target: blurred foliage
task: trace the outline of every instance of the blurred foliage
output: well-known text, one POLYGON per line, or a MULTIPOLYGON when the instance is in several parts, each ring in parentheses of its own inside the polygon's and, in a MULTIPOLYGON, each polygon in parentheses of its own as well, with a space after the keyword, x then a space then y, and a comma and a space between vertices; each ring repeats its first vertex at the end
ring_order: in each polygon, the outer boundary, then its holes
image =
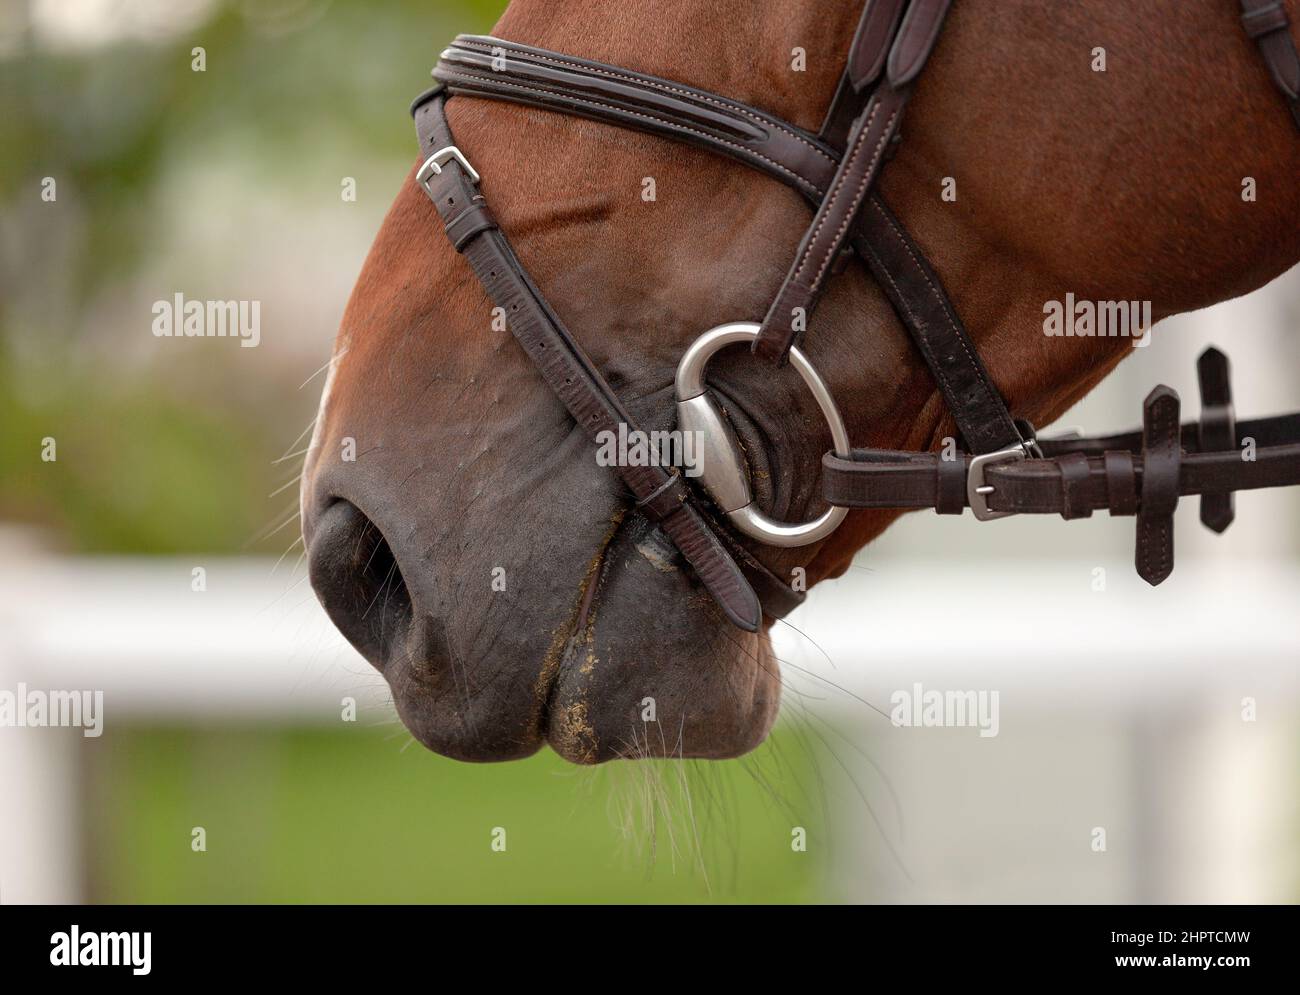
POLYGON ((512 764, 466 765, 410 747, 408 736, 374 728, 350 731, 117 727, 97 743, 91 764, 87 835, 97 879, 89 882, 91 901, 116 903, 366 902, 808 902, 822 897, 825 826, 822 802, 803 793, 818 783, 815 761, 794 732, 780 729, 756 752, 738 763, 622 762, 591 769, 572 767, 548 751, 512 764), (808 830, 808 853, 792 850, 790 828, 798 824, 808 830), (191 851, 191 832, 196 825, 206 829, 206 852, 191 851), (494 853, 490 844, 494 827, 506 829, 506 851, 494 853))
MULTIPOLYGON (((489 31, 505 0, 386 0, 245 0, 213 3, 203 23, 162 41, 132 38, 91 45, 51 45, 32 28, 8 36, 0 67, 0 312, 0 518, 42 526, 62 545, 92 552, 281 551, 296 534, 296 525, 260 543, 257 538, 290 515, 296 490, 266 499, 286 482, 286 467, 273 465, 315 408, 315 389, 298 392, 305 371, 193 345, 179 361, 149 338, 147 307, 133 281, 162 267, 184 275, 184 286, 148 287, 149 300, 213 281, 212 258, 235 267, 256 234, 220 220, 241 214, 202 187, 187 188, 196 163, 212 162, 236 177, 252 176, 261 195, 292 194, 314 178, 326 177, 336 205, 339 159, 325 150, 346 149, 352 166, 383 162, 395 188, 413 156, 413 138, 403 109, 423 86, 440 47, 459 31, 489 31), (221 233, 208 261, 161 258, 176 211, 197 212, 221 233), (58 179, 57 211, 39 198, 46 175, 58 179), (41 463, 41 439, 57 439, 59 463, 41 463), (206 49, 206 72, 190 68, 194 45, 206 49)), ((309 370, 325 359, 334 329, 319 328, 320 349, 309 370)))
POLYGON ((226 423, 213 412, 147 386, 122 384, 83 373, 27 373, 21 394, 5 387, 14 375, 12 365, 0 356, 0 482, 0 518, 39 524, 71 546, 86 551, 170 552, 195 549, 196 538, 210 548, 237 549, 246 544, 262 524, 258 516, 266 504, 261 485, 266 460, 254 458, 256 425, 226 423), (42 439, 54 439, 56 461, 41 460, 42 439))

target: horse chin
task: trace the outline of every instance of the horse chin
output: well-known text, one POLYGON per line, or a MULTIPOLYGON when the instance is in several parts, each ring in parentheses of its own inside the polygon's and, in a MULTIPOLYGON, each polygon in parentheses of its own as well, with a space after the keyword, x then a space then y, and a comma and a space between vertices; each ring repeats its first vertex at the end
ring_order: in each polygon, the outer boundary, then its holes
POLYGON ((724 759, 742 755, 763 742, 776 717, 780 696, 779 669, 766 634, 745 634, 728 623, 662 534, 636 519, 614 536, 589 584, 550 689, 544 730, 549 745, 564 758, 579 764, 652 757, 724 759))

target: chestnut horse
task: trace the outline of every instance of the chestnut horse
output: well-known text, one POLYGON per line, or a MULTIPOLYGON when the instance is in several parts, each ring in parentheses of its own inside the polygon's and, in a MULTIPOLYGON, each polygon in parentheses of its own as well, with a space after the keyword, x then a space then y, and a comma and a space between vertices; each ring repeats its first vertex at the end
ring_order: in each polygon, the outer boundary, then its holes
MULTIPOLYGON (((408 175, 380 230, 345 312, 302 482, 302 515, 313 587, 340 630, 384 675, 403 723, 430 750, 469 761, 526 757, 545 743, 578 764, 645 753, 647 708, 663 732, 649 738, 653 751, 688 757, 736 757, 763 741, 777 713, 781 677, 766 632, 751 636, 728 625, 662 535, 645 521, 506 329, 494 320, 483 288, 443 235, 433 206, 408 175)), ((1017 416, 1048 424, 1114 368, 1132 345, 1126 338, 1062 338, 1043 335, 1044 302, 1065 298, 1151 301, 1155 320, 1253 291, 1300 260, 1300 140, 1231 0, 1055 3, 956 3, 909 108, 899 152, 883 171, 880 188, 942 276, 998 387, 1017 416), (1241 196, 1249 176, 1258 196, 1241 196)), ((643 426, 671 428, 673 370, 684 349, 705 328, 764 316, 811 215, 796 192, 734 162, 662 138, 514 104, 456 97, 447 109, 459 145, 482 172, 482 190, 541 290, 643 426)), ((498 36, 682 81, 756 106, 815 132, 833 96, 863 0, 638 0, 514 0, 494 30, 498 36)), ((955 430, 932 378, 881 291, 856 260, 831 284, 805 348, 837 398, 856 445, 931 450, 955 430)), ((818 470, 829 441, 796 376, 759 367, 743 349, 716 360, 710 378, 726 391, 763 508, 798 521, 822 511, 818 470)), ((897 513, 858 510, 826 541, 797 549, 752 548, 778 575, 803 566, 809 585, 840 574, 897 513)))

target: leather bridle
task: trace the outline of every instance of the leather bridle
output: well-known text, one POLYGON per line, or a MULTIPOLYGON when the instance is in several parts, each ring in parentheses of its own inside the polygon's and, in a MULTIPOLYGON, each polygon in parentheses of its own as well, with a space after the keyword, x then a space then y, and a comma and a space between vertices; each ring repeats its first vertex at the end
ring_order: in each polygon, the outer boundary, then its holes
MULTIPOLYGON (((1178 394, 1162 384, 1145 398, 1141 431, 1107 437, 1036 439, 1031 426, 1011 416, 935 271, 873 184, 894 145, 908 99, 938 37, 951 0, 867 0, 838 88, 821 130, 816 136, 752 107, 680 83, 491 37, 458 36, 432 71, 437 83, 411 106, 424 161, 415 177, 441 215, 450 243, 465 257, 541 375, 589 437, 637 428, 626 408, 530 279, 479 190, 479 175, 453 139, 443 107, 451 95, 475 96, 537 106, 684 141, 751 166, 800 191, 817 209, 783 284, 762 322, 735 322, 707 331, 684 355, 676 380, 679 426, 704 440, 701 482, 707 501, 675 469, 654 465, 616 467, 639 512, 666 533, 731 622, 748 631, 758 631, 762 615, 781 618, 804 597, 764 567, 715 516, 719 511, 735 530, 768 545, 800 545, 826 538, 850 508, 930 509, 956 515, 969 506, 978 520, 1028 513, 1055 513, 1072 520, 1102 509, 1137 519, 1136 569, 1152 585, 1165 580, 1173 566, 1173 514, 1180 495, 1200 495, 1202 523, 1219 533, 1233 521, 1233 491, 1300 483, 1300 413, 1236 423, 1229 389, 1227 357, 1211 348, 1197 361, 1203 409, 1198 423, 1181 424, 1178 394), (852 449, 829 391, 797 344, 844 252, 859 256, 887 296, 927 364, 960 432, 965 452, 946 453, 852 449), (810 524, 772 521, 753 504, 743 454, 724 415, 705 387, 705 367, 717 348, 748 341, 758 361, 778 367, 790 361, 809 386, 830 425, 835 450, 823 459, 823 496, 832 508, 810 524)), ((1242 0, 1243 19, 1300 126, 1300 61, 1280 2, 1242 0)))

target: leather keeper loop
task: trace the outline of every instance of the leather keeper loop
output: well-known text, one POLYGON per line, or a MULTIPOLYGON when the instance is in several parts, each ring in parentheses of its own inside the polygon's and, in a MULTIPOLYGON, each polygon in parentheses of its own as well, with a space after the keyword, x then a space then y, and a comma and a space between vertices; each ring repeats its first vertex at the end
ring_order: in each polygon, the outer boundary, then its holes
POLYGON ((1087 486, 1090 476, 1089 459, 1081 453, 1070 453, 1057 458, 1056 462, 1060 473, 1062 494, 1061 513, 1063 519, 1068 520, 1091 517, 1092 510, 1087 500, 1087 486))
POLYGON ((947 515, 961 515, 966 507, 966 479, 967 475, 965 459, 959 454, 957 459, 947 460, 937 456, 935 460, 935 509, 938 514, 947 515))
POLYGON ((1109 450, 1103 453, 1103 465, 1107 489, 1108 509, 1111 516, 1136 516, 1138 505, 1138 498, 1133 457, 1129 452, 1109 450))
POLYGON ((467 208, 445 225, 448 237, 457 251, 461 252, 466 244, 475 236, 486 230, 498 227, 495 217, 487 205, 479 198, 467 208))
POLYGON ((674 470, 661 485, 644 498, 636 502, 637 509, 650 521, 656 524, 680 509, 689 498, 689 490, 680 474, 674 470))

